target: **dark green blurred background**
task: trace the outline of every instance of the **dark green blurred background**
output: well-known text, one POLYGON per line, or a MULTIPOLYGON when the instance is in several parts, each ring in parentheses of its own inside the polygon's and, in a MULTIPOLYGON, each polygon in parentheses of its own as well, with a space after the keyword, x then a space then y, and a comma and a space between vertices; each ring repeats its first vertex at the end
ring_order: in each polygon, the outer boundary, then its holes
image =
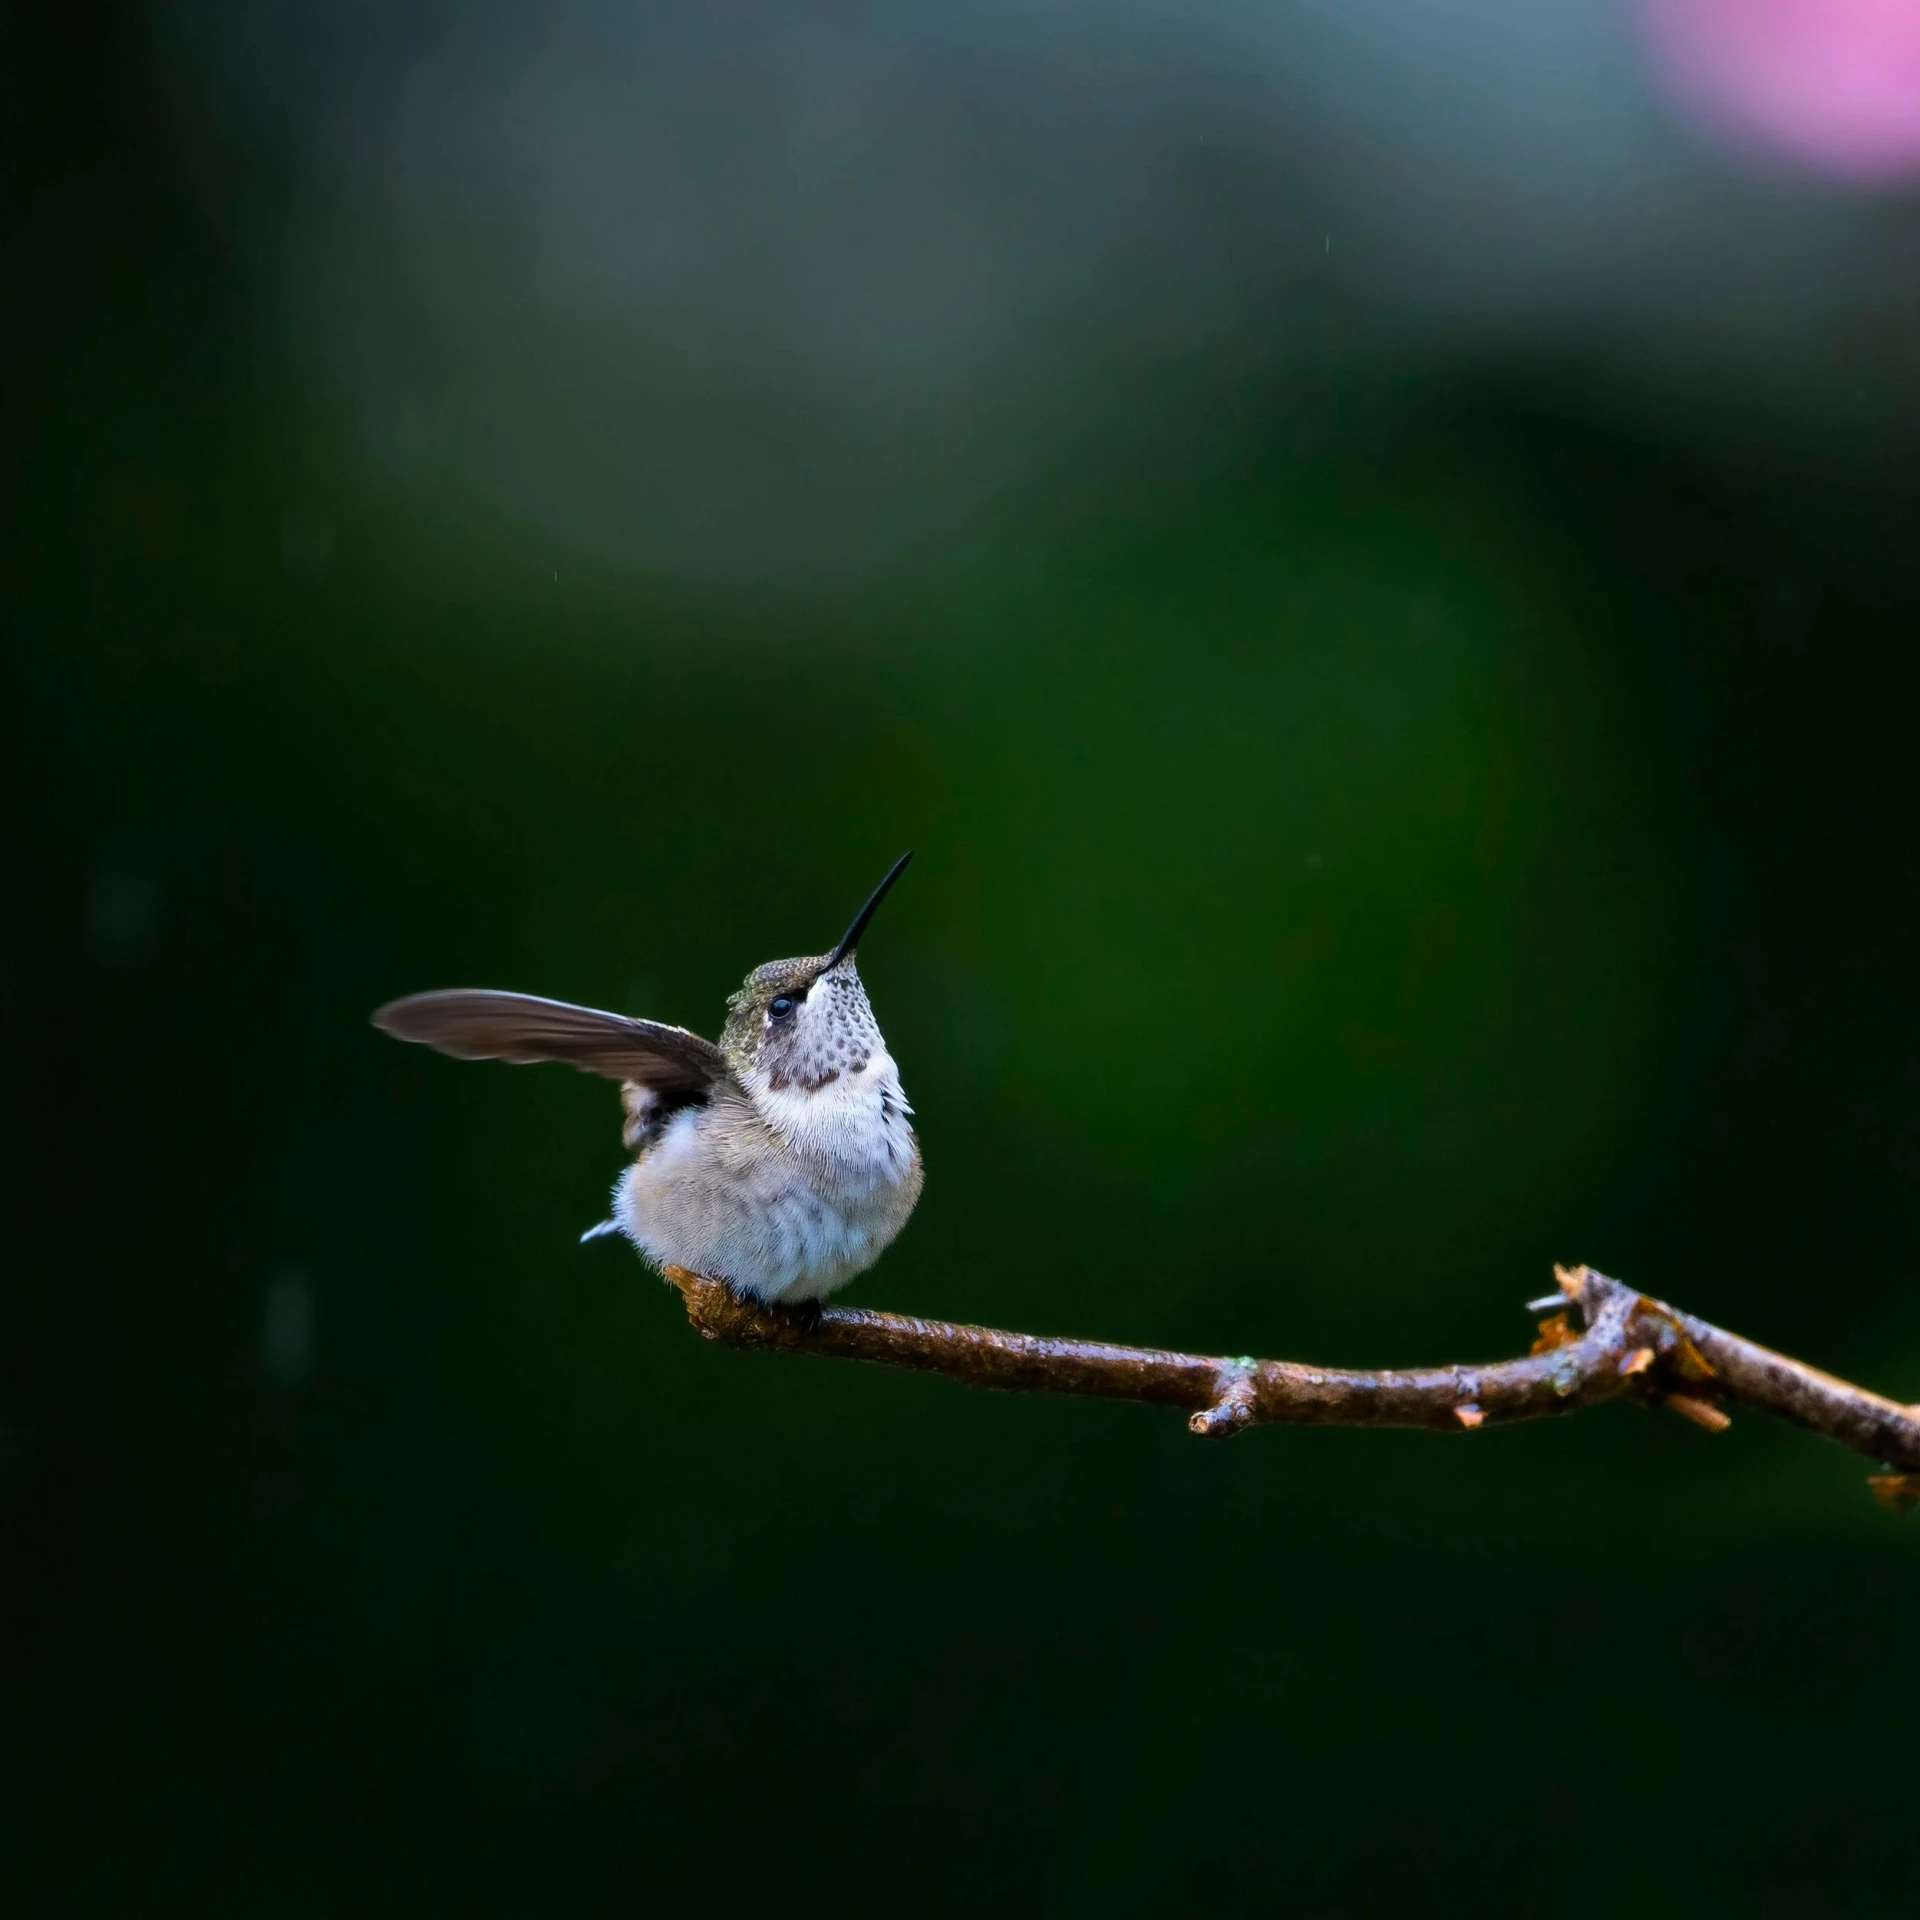
POLYGON ((1869 1501, 1861 1461, 1747 1418, 1722 1439, 1627 1409, 1485 1437, 1267 1432, 1209 1449, 1172 1416, 709 1348, 623 1247, 576 1247, 620 1164, 612 1090, 567 1074, 457 1065, 375 1036, 372 1005, 435 984, 507 985, 707 1027, 750 964, 824 945, 901 847, 919 852, 862 964, 918 1112, 931 1177, 918 1218, 853 1300, 1039 1330, 1380 1366, 1518 1351, 1553 1260, 1585 1260, 1894 1394, 1920 1394, 1920 1292, 1913 1265, 1916 615, 1915 201, 1745 169, 1660 116, 1621 41, 1598 67, 1433 69, 1426 147, 1361 151, 1370 84, 1308 35, 1256 86, 1222 43, 1174 59, 1137 16, 892 25, 758 9, 598 38, 601 13, 21 9, 9 25, 9 363, 16 491, 7 537, 0 1432, 9 1609, 10 1913, 498 1916, 779 1908, 1886 1915, 1920 1910, 1913 1832, 1920 1535, 1869 1501), (783 86, 885 67, 819 154, 783 86), (1514 154, 1481 150, 1482 86, 1543 96, 1514 154), (1640 174, 1579 131, 1588 90, 1631 132, 1640 174))

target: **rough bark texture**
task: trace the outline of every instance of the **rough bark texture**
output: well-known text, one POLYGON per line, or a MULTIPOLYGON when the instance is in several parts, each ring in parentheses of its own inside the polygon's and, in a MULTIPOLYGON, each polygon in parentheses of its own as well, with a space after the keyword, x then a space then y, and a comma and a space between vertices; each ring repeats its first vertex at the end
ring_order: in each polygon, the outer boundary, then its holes
POLYGON ((1878 1498, 1899 1509, 1920 1502, 1920 1409, 1883 1398, 1649 1298, 1589 1268, 1558 1269, 1559 1295, 1533 1305, 1554 1308, 1528 1356, 1482 1364, 1371 1372, 1036 1336, 854 1308, 827 1308, 813 1316, 746 1303, 720 1283, 678 1268, 667 1270, 702 1336, 734 1345, 816 1354, 943 1374, 976 1386, 1130 1399, 1187 1409, 1192 1432, 1217 1438, 1265 1424, 1419 1427, 1452 1432, 1568 1414, 1627 1394, 1659 1402, 1713 1432, 1728 1425, 1727 1405, 1749 1406, 1811 1429, 1890 1469, 1869 1482, 1878 1498))

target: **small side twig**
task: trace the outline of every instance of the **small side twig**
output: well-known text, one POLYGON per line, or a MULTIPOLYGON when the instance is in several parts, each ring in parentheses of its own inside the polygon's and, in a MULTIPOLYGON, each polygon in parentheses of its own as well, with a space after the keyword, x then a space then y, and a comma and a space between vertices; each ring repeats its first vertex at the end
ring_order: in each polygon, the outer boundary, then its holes
POLYGON ((1564 1415, 1627 1395, 1658 1402, 1713 1432, 1728 1426, 1727 1404, 1747 1406, 1799 1424, 1892 1469, 1872 1481, 1876 1495, 1895 1508, 1920 1503, 1920 1408, 1893 1402, 1648 1297, 1590 1268, 1557 1269, 1560 1292, 1533 1307, 1554 1307, 1529 1355, 1482 1365, 1378 1371, 1328 1368, 1037 1336, 856 1308, 826 1308, 814 1319, 740 1300, 724 1284, 679 1268, 666 1269, 702 1336, 737 1346, 809 1353, 943 1374, 975 1386, 1129 1399, 1188 1409, 1191 1432, 1221 1438, 1259 1424, 1412 1427, 1454 1432, 1564 1415))

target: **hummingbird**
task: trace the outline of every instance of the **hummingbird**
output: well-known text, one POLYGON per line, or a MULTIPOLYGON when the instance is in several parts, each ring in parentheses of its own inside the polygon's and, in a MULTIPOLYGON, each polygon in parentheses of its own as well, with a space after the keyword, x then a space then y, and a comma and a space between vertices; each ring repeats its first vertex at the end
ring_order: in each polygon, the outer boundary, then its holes
POLYGON ((924 1169, 907 1098, 856 968, 856 948, 881 903, 912 857, 896 860, 830 953, 761 964, 731 997, 719 1044, 677 1026, 510 992, 458 989, 423 993, 389 1002, 371 1016, 382 1032, 459 1058, 562 1063, 621 1082, 625 1145, 635 1158, 614 1186, 612 1215, 581 1237, 623 1234, 656 1269, 677 1266, 723 1282, 742 1300, 819 1312, 819 1302, 873 1264, 903 1228, 921 1193, 924 1169))

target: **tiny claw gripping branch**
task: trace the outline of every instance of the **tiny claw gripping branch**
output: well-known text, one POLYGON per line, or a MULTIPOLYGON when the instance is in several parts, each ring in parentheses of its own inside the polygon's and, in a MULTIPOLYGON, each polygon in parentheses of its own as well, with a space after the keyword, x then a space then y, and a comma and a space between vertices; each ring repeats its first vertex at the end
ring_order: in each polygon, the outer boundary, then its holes
POLYGON ((778 1349, 938 1373, 981 1387, 1127 1399, 1185 1409, 1194 1434, 1221 1439, 1257 1425, 1417 1427, 1453 1433, 1565 1415, 1627 1395, 1664 1406, 1712 1432, 1727 1428, 1726 1402, 1764 1411, 1824 1435, 1887 1469, 1869 1483, 1877 1498, 1900 1512, 1920 1503, 1920 1407, 1902 1405, 1736 1336, 1585 1267, 1556 1269, 1559 1292, 1530 1306, 1552 1310, 1528 1355, 1481 1365, 1370 1372, 1044 1337, 868 1310, 830 1307, 809 1315, 744 1299, 720 1281, 670 1266, 665 1276, 683 1295, 690 1320, 706 1339, 740 1347, 778 1349))

